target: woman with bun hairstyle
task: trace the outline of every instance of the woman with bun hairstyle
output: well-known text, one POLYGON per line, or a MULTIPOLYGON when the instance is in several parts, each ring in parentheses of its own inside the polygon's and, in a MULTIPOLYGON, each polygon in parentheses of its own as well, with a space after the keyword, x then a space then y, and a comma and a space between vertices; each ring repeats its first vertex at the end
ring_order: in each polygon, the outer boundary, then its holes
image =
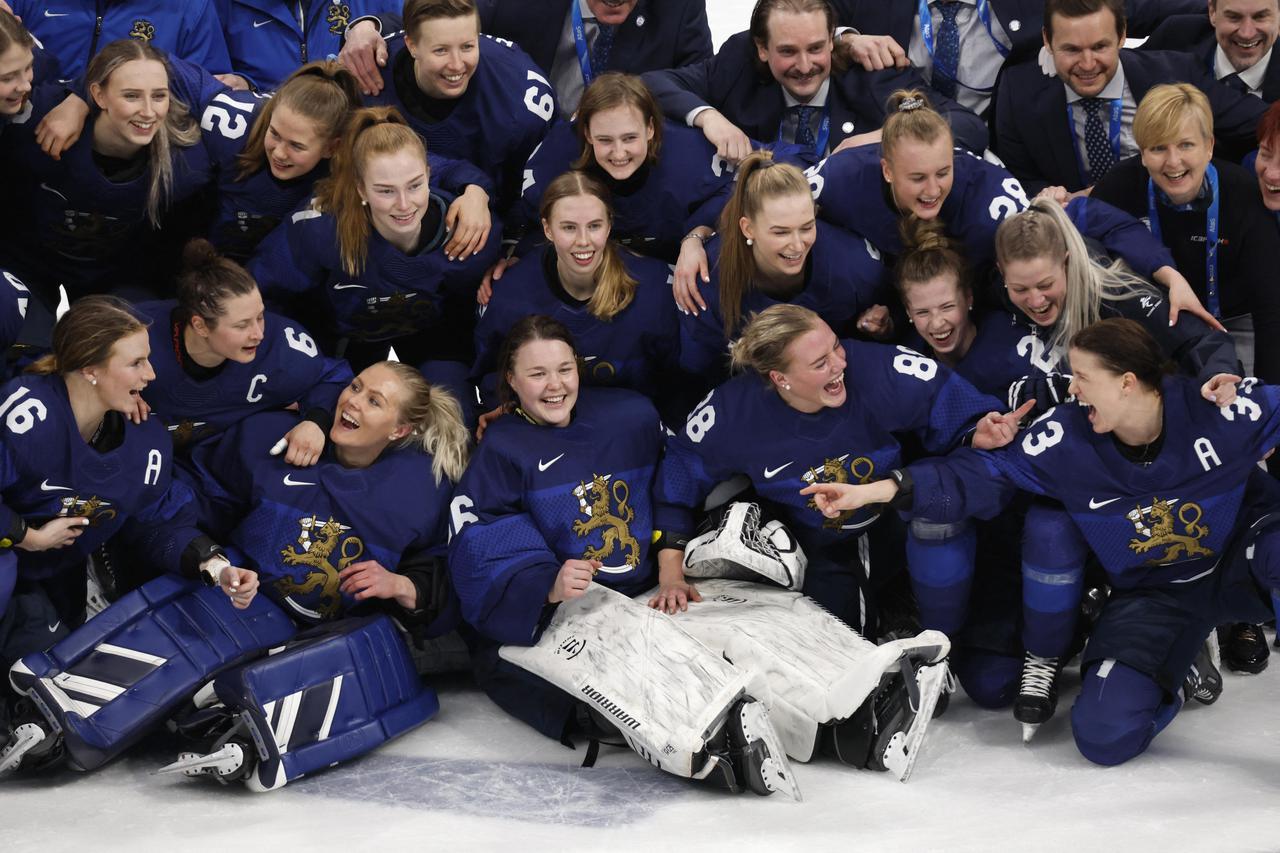
POLYGON ((138 311, 150 319, 151 360, 156 375, 142 397, 170 431, 176 447, 184 451, 254 413, 297 404, 303 418, 283 437, 285 462, 303 467, 318 461, 334 416, 334 403, 353 375, 346 362, 324 355, 303 325, 267 310, 254 279, 237 263, 219 255, 209 241, 195 238, 184 249, 184 269, 177 281, 177 299, 138 304, 138 311))

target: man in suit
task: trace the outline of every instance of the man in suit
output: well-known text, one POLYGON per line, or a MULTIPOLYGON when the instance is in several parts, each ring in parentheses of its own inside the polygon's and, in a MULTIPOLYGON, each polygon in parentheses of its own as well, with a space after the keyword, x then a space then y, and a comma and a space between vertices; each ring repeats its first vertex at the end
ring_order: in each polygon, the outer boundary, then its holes
POLYGON ((1142 50, 1181 50, 1191 54, 1220 81, 1272 103, 1280 99, 1280 62, 1272 62, 1272 49, 1280 29, 1280 4, 1275 0, 1208 0, 1208 14, 1177 15, 1168 18, 1142 46, 1142 50))
MULTIPOLYGON (((643 76, 669 118, 700 128, 722 157, 736 163, 750 150, 750 141, 793 143, 818 158, 844 145, 877 142, 888 96, 896 89, 928 87, 915 69, 889 69, 871 72, 858 68, 847 69, 833 56, 835 13, 828 0, 759 0, 751 18, 751 30, 729 37, 714 58, 678 69, 649 73, 643 76)), ((938 93, 930 93, 931 102, 950 120, 958 143, 980 153, 989 142, 985 124, 976 115, 938 93)))
POLYGON ((1046 0, 1043 39, 1046 50, 1042 61, 1031 61, 1006 70, 996 104, 996 151, 1030 194, 1055 185, 1074 193, 1087 189, 1119 160, 1139 152, 1131 131, 1137 104, 1155 84, 1180 81, 1190 82, 1205 91, 1213 108, 1218 151, 1235 160, 1251 148, 1256 124, 1267 107, 1263 102, 1214 81, 1192 56, 1167 52, 1140 52, 1122 48, 1126 34, 1122 0, 1046 0))
MULTIPOLYGON (((516 42, 547 75, 554 89, 562 116, 572 116, 589 80, 608 70, 638 74, 652 70, 678 67, 712 57, 713 52, 705 0, 547 0, 543 2, 511 2, 507 0, 476 0, 483 34, 516 42)), ((366 92, 376 95, 382 81, 377 68, 386 62, 386 47, 379 34, 400 28, 399 15, 385 14, 352 22, 342 53, 343 62, 355 72, 366 92)))
MULTIPOLYGON (((983 116, 991 106, 1000 68, 1035 55, 1040 48, 1044 0, 894 0, 834 0, 839 23, 851 26, 865 34, 885 34, 904 47, 911 64, 920 70, 933 88, 953 96, 964 106, 983 116), (922 25, 922 7, 929 9, 928 36, 922 25)), ((1125 5, 1130 34, 1141 37, 1149 34, 1171 13, 1201 12, 1204 0, 1127 0, 1125 5)))

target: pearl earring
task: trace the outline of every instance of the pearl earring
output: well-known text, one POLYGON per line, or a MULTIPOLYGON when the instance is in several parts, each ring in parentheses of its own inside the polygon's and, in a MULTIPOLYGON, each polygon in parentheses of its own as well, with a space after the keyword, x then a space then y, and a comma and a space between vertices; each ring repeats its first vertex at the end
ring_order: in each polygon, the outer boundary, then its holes
POLYGON ((788 383, 784 383, 783 386, 784 390, 788 390, 787 391, 791 390, 791 385, 788 383))
POLYGON ((751 238, 747 238, 746 241, 746 245, 748 246, 752 246, 753 244, 753 239, 751 238))
POLYGON ((367 207, 367 200, 363 199, 362 198, 361 203, 362 207, 367 207))
POLYGON ((96 377, 90 377, 90 381, 91 385, 95 386, 98 384, 97 381, 96 377))

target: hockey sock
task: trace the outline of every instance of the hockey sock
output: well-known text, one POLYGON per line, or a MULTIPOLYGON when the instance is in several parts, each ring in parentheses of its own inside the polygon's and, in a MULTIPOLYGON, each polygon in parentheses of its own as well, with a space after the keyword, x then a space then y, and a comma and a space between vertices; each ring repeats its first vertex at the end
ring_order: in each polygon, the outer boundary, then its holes
POLYGON ((1087 545, 1064 509, 1036 504, 1028 511, 1024 528, 1022 574, 1023 626, 1022 633, 1024 648, 1036 656, 1057 658, 1064 656, 1070 646, 1081 601, 1087 545))
POLYGON ((908 565, 924 628, 939 630, 950 636, 958 632, 967 618, 968 600, 973 577, 976 546, 976 533, 970 524, 938 524, 914 519, 910 525, 906 548, 908 565))

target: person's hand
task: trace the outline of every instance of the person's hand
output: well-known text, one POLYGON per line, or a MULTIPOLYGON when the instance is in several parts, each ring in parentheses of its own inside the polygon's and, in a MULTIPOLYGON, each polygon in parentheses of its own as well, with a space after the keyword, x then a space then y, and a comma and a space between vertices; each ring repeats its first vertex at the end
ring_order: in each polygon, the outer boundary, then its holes
POLYGON ((697 114, 694 119, 694 126, 702 130, 706 139, 716 147, 717 154, 734 167, 752 151, 751 142, 745 133, 715 109, 707 109, 697 114))
POLYGON ((1044 187, 1035 197, 1037 199, 1043 198, 1051 200, 1064 207, 1072 199, 1073 195, 1065 187, 1058 185, 1044 187))
POLYGON ((477 443, 481 441, 483 435, 491 423, 508 412, 510 408, 506 405, 500 405, 484 413, 479 416, 475 436, 477 443))
POLYGON ((827 518, 838 518, 842 512, 855 511, 868 505, 888 503, 897 495, 898 487, 893 479, 885 479, 866 484, 815 483, 800 489, 800 494, 811 497, 819 511, 827 518))
POLYGON ((858 317, 857 324, 858 331, 876 340, 885 340, 891 337, 894 329, 892 317, 888 307, 881 305, 873 305, 865 311, 858 317))
POLYGON ((49 112, 38 124, 35 133, 35 140, 45 154, 55 160, 60 160, 61 155, 73 145, 80 137, 90 112, 88 105, 79 95, 69 94, 64 100, 49 112))
POLYGON ((10 5, 4 0, 0 0, 0 8, 7 12, 14 15, 15 18, 19 21, 23 20, 14 13, 10 5))
POLYGON ((989 413, 979 420, 971 445, 976 449, 993 450, 1009 444, 1017 434, 1022 418, 1036 406, 1036 399, 1029 399, 1016 409, 1010 412, 1002 414, 995 412, 989 413))
MULTIPOLYGON (((275 447, 285 444, 281 449, 285 454, 284 458, 287 463, 299 467, 308 467, 317 463, 323 450, 325 442, 325 432, 314 422, 304 420, 291 429, 275 447)), ((273 455, 280 453, 273 448, 273 455)))
POLYGON ((338 57, 340 63, 354 74, 363 93, 368 96, 378 95, 383 87, 381 68, 385 67, 388 60, 388 52, 386 42, 379 32, 376 24, 366 20, 358 23, 346 31, 345 40, 338 57))
POLYGON ((703 601, 701 595, 693 584, 683 579, 661 583, 658 590, 649 600, 648 606, 670 615, 687 610, 689 604, 703 601))
POLYGON ((547 599, 548 603, 557 603, 572 600, 583 596, 597 571, 603 564, 597 560, 588 560, 572 559, 564 562, 556 577, 547 599))
POLYGON ((478 252, 488 240, 492 224, 488 193, 477 185, 468 185, 462 194, 455 199, 448 209, 445 220, 451 236, 443 249, 450 261, 462 261, 478 252))
POLYGON ((388 570, 376 560, 364 560, 347 566, 338 573, 340 581, 340 591, 358 601, 372 598, 383 599, 393 599, 408 611, 417 607, 417 589, 409 578, 388 570))
POLYGON ((880 143, 882 139, 882 129, 876 129, 876 130, 851 136, 841 141, 833 151, 833 154, 842 151, 861 146, 880 143))
POLYGON ((239 91, 249 91, 252 87, 248 80, 239 74, 231 73, 213 75, 215 79, 232 90, 239 91))
POLYGON ((73 544, 89 524, 89 519, 84 517, 56 517, 39 527, 29 527, 21 542, 16 543, 15 547, 32 552, 60 549, 73 544))
POLYGON ((137 425, 148 419, 151 408, 141 395, 134 395, 135 405, 132 411, 125 413, 125 416, 133 423, 137 425))
POLYGON ((219 575, 219 586, 230 598, 234 607, 238 609, 246 609, 258 592, 259 582, 257 572, 227 564, 221 571, 219 575))
POLYGON ((1151 278, 1168 290, 1169 325, 1174 327, 1181 312, 1185 311, 1201 319, 1212 328, 1219 331, 1226 331, 1225 327, 1201 303, 1188 281, 1181 273, 1171 266, 1165 266, 1156 270, 1151 278))
POLYGON ((699 238, 689 235, 681 242, 679 256, 673 271, 672 282, 673 296, 678 307, 683 313, 695 315, 708 309, 700 293, 698 281, 709 282, 709 266, 704 244, 699 238))
POLYGON ((836 38, 835 53, 851 62, 858 64, 867 71, 876 71, 893 68, 903 69, 909 67, 910 63, 906 51, 889 35, 869 35, 846 32, 836 38))
POLYGON ((477 303, 481 305, 487 305, 492 297, 493 289, 493 283, 500 280, 505 271, 519 262, 520 258, 516 255, 511 257, 499 259, 486 273, 476 294, 477 303))
POLYGON ((1215 375, 1202 385, 1201 392, 1203 398, 1223 408, 1230 406, 1237 398, 1237 386, 1241 381, 1241 376, 1230 374, 1221 373, 1215 375))

